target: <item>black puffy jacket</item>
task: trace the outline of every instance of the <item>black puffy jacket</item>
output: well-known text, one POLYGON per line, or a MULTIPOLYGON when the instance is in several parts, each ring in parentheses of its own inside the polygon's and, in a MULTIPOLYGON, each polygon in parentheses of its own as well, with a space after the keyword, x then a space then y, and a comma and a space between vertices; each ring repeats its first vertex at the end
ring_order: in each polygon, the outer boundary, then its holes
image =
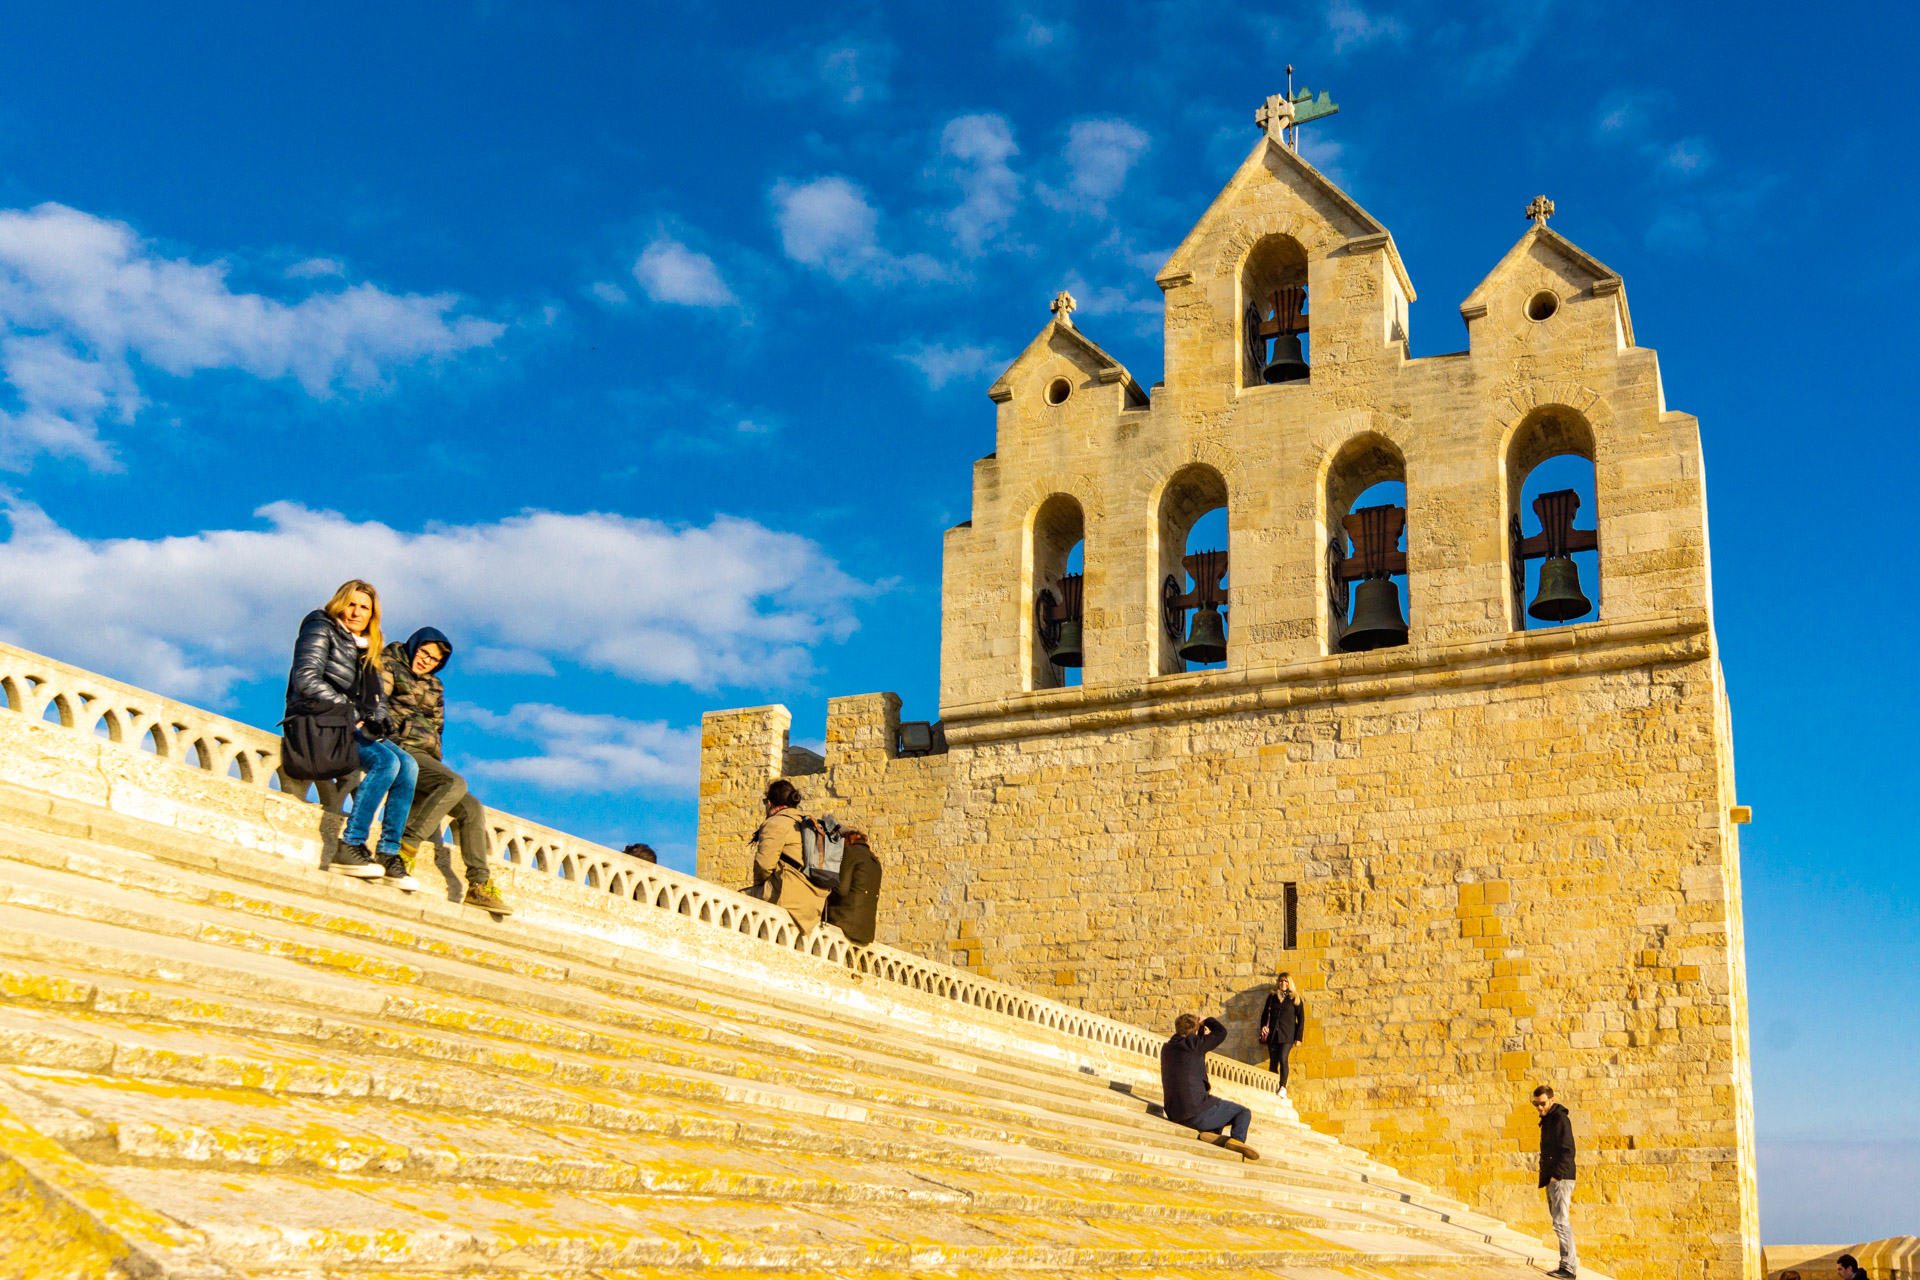
POLYGON ((1211 1094, 1206 1060, 1207 1054, 1221 1045, 1227 1037, 1227 1028, 1219 1020, 1209 1017, 1203 1021, 1198 1033, 1171 1037, 1161 1050, 1163 1110, 1167 1119, 1177 1124, 1184 1124, 1200 1115, 1214 1100, 1211 1094))
POLYGON ((1545 1188, 1554 1179, 1572 1181, 1576 1179, 1575 1156, 1575 1143, 1570 1114, 1565 1106, 1555 1102, 1539 1120, 1541 1134, 1538 1187, 1545 1188))
POLYGON ((289 717, 352 705, 360 718, 372 725, 388 719, 384 693, 376 673, 362 658, 363 652, 348 631, 322 610, 316 609, 304 618, 296 641, 286 697, 286 713, 289 717))

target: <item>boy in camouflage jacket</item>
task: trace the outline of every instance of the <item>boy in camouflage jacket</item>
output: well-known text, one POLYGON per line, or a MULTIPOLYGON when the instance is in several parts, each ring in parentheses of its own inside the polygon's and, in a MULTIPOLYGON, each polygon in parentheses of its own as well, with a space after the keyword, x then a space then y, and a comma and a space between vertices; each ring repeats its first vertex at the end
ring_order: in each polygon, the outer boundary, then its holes
POLYGON ((469 792, 465 779, 441 760, 445 697, 438 674, 451 656, 452 644, 441 631, 427 626, 416 631, 405 641, 385 645, 383 681, 387 686, 387 703, 395 727, 393 741, 417 762, 419 774, 413 802, 398 851, 410 872, 420 845, 436 836, 450 813, 454 817, 467 884, 464 902, 502 917, 512 911, 491 884, 487 860, 484 808, 469 792))

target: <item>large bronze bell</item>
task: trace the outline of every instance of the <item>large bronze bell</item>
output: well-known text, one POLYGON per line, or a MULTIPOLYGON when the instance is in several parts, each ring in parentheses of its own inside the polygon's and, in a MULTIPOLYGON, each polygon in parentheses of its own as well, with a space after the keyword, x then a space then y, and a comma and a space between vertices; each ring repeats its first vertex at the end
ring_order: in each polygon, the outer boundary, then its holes
POLYGON ((1063 668, 1083 666, 1082 633, 1081 619, 1074 618, 1062 621, 1059 625, 1058 639, 1048 651, 1049 660, 1053 665, 1063 668))
POLYGON ((1356 592, 1352 623, 1339 641, 1343 651, 1354 652, 1407 644, 1409 628, 1401 613, 1398 588, 1390 578, 1371 578, 1360 582, 1356 592))
POLYGON ((1284 333, 1274 338, 1272 358, 1265 364, 1262 373, 1263 383, 1276 384, 1305 379, 1309 376, 1310 369, 1303 355, 1299 333, 1284 333))
POLYGON ((1593 605, 1580 586, 1577 564, 1569 557, 1548 557, 1542 563, 1537 594, 1527 611, 1535 619, 1557 622, 1578 618, 1591 611, 1593 605))
POLYGON ((1195 610, 1192 616, 1187 639, 1179 646, 1178 653, 1183 660, 1198 663, 1209 663, 1223 661, 1227 653, 1224 620, 1217 606, 1209 604, 1195 610))

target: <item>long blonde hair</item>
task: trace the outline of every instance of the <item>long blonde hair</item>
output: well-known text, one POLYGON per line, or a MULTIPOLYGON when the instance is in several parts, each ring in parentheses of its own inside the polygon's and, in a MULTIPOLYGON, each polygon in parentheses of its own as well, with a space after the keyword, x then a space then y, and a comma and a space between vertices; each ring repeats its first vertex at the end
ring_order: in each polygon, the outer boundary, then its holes
POLYGON ((344 628, 343 616, 349 597, 356 592, 365 593, 371 602, 371 613, 366 633, 367 645, 361 659, 378 671, 382 666, 382 650, 381 613, 378 593, 372 585, 362 580, 352 579, 342 584, 324 607, 324 612, 344 628))

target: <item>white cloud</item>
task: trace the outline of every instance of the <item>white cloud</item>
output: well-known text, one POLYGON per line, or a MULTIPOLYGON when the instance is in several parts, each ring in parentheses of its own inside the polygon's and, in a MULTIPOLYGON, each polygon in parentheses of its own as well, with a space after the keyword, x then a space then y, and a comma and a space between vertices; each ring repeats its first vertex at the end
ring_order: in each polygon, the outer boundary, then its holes
POLYGON ((751 91, 785 99, 816 97, 849 111, 885 101, 890 95, 888 76, 895 53, 894 46, 883 40, 845 36, 752 62, 751 91))
POLYGON ((622 287, 611 282, 601 281, 593 283, 590 287, 590 292, 599 300, 609 306, 624 306, 629 300, 628 294, 622 287))
POLYGON ((767 687, 804 679, 812 671, 811 650, 855 630, 851 604, 869 592, 806 538, 724 515, 699 528, 609 514, 532 511, 491 524, 429 527, 417 534, 283 502, 259 509, 266 526, 156 539, 85 540, 57 526, 38 507, 15 501, 8 508, 12 536, 0 546, 0 638, 182 698, 219 701, 235 681, 281 676, 298 621, 347 577, 363 577, 380 587, 386 625, 396 638, 420 625, 436 625, 455 638, 457 663, 472 649, 491 670, 534 670, 562 661, 644 682, 767 687))
POLYGON ((1327 11, 1327 24, 1333 39, 1333 51, 1338 54, 1352 47, 1362 47, 1383 39, 1397 42, 1404 39, 1406 31, 1396 18, 1371 16, 1353 0, 1332 0, 1327 11))
POLYGON ((0 210, 0 365, 15 405, 0 404, 0 466, 23 470, 40 453, 80 458, 98 469, 113 467, 112 447, 99 437, 101 423, 131 425, 147 402, 135 374, 136 363, 182 378, 204 369, 234 369, 265 379, 293 378, 311 397, 327 397, 341 388, 376 389, 394 368, 491 344, 504 326, 472 316, 454 315, 454 295, 396 295, 363 283, 288 302, 228 288, 226 265, 163 257, 126 225, 53 203, 30 210, 0 210))
POLYGON ((723 307, 736 305, 737 299, 722 277, 713 259, 664 234, 650 243, 633 265, 632 274, 652 301, 698 307, 723 307))
POLYGON ((949 345, 933 343, 920 343, 895 353, 896 357, 921 371, 931 389, 937 390, 960 378, 980 378, 997 373, 1009 361, 992 348, 971 344, 949 345))
POLYGON ((1064 190, 1042 187, 1041 198, 1052 207, 1059 209, 1081 209, 1103 216, 1108 202, 1120 193, 1135 163, 1151 146, 1151 136, 1125 120, 1116 119, 1081 120, 1072 125, 1062 153, 1068 176, 1064 190))
POLYGON ((699 727, 675 728, 662 721, 641 722, 604 714, 583 714, 549 704, 520 704, 501 715, 471 704, 454 703, 448 706, 449 720, 473 727, 488 738, 509 738, 536 743, 538 754, 496 759, 465 759, 469 774, 485 780, 525 783, 551 792, 598 793, 635 790, 690 791, 698 784, 700 740, 699 727))
POLYGON ((1691 176, 1710 168, 1714 161, 1712 150, 1704 138, 1693 137, 1680 140, 1666 149, 1661 162, 1666 169, 1682 176, 1691 176))
POLYGON ((344 265, 335 259, 316 257, 306 259, 293 264, 286 269, 285 274, 288 278, 297 279, 332 276, 343 276, 347 273, 344 265))
POLYGON ((1007 228, 1018 206, 1020 180, 1007 161, 1019 153, 1006 118, 996 114, 975 114, 954 118, 942 129, 941 153, 958 162, 950 175, 963 194, 961 203, 945 215, 944 222, 965 254, 976 257, 1007 228))
POLYGON ((1351 189, 1351 179, 1343 161, 1346 146, 1310 125, 1303 127, 1300 137, 1300 156, 1342 190, 1351 189))
POLYGON ((778 182, 770 193, 784 251, 791 260, 823 271, 837 280, 859 278, 878 284, 905 278, 930 279, 941 274, 938 264, 922 255, 895 256, 880 245, 878 231, 879 214, 860 187, 844 177, 828 176, 801 183, 778 182))

